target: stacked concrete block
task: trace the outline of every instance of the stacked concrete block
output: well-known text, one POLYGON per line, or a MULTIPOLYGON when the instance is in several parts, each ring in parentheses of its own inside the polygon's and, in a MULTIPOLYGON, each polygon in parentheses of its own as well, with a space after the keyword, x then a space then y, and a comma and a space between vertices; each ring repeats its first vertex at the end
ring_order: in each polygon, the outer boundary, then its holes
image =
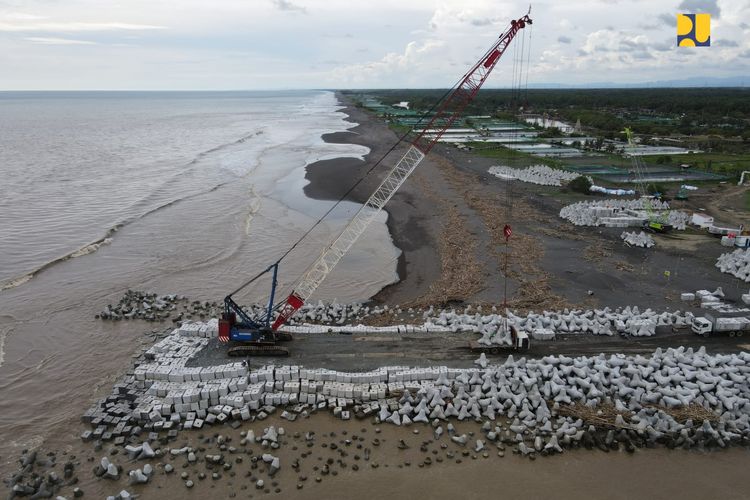
POLYGON ((631 246, 635 246, 645 248, 652 248, 655 244, 653 238, 649 235, 642 231, 638 233, 634 232, 623 232, 621 235, 621 239, 623 239, 625 243, 631 246))
POLYGON ((493 166, 489 168, 488 173, 502 179, 513 179, 525 182, 539 185, 556 186, 560 186, 580 176, 580 174, 559 169, 551 168, 545 165, 535 165, 522 169, 518 169, 505 166, 493 166))
POLYGON ((589 310, 544 311, 540 314, 531 312, 524 316, 519 316, 509 312, 507 318, 496 314, 481 316, 478 320, 476 315, 466 315, 441 313, 440 317, 449 323, 467 323, 484 325, 478 330, 482 336, 478 343, 485 345, 510 345, 511 339, 509 330, 506 325, 525 331, 533 337, 534 331, 545 330, 559 335, 574 334, 613 335, 618 332, 637 335, 654 335, 656 330, 649 327, 641 328, 643 324, 648 323, 678 327, 689 325, 692 317, 692 313, 677 311, 659 313, 650 309, 641 311, 638 307, 629 307, 613 309, 609 308, 589 310))
MULTIPOLYGON (((670 209, 668 203, 657 200, 650 200, 651 208, 647 210, 648 202, 642 199, 628 200, 612 199, 596 201, 582 201, 563 207, 560 211, 559 216, 577 226, 593 226, 624 227, 639 226, 648 218, 651 211, 663 212, 670 209)), ((689 219, 688 214, 678 211, 669 211, 667 214, 668 222, 673 224, 677 229, 684 230, 689 219)))
POLYGON ((746 282, 750 282, 750 249, 738 249, 732 252, 723 254, 719 256, 715 266, 725 273, 730 274, 746 282))
POLYGON ((684 231, 690 221, 690 216, 688 213, 680 211, 673 210, 668 213, 667 223, 673 226, 673 228, 679 230, 684 231))
POLYGON ((531 333, 532 338, 536 340, 554 340, 556 335, 554 330, 547 328, 534 328, 531 333))
MULTIPOLYGON (((500 365, 492 365, 487 358, 478 360, 479 368, 420 367, 392 366, 365 373, 349 373, 295 366, 267 366, 248 372, 242 363, 230 363, 205 371, 215 378, 194 380, 195 371, 172 357, 181 349, 161 351, 141 374, 142 379, 130 374, 116 387, 112 395, 99 401, 83 418, 94 428, 82 438, 104 440, 126 438, 133 454, 147 432, 150 440, 180 428, 193 429, 234 421, 247 421, 266 416, 278 407, 287 408, 286 419, 307 410, 329 408, 337 418, 372 417, 395 425, 427 423, 432 420, 510 418, 510 429, 495 432, 543 439, 547 443, 569 445, 580 441, 586 429, 580 421, 557 414, 558 405, 577 403, 592 406, 608 402, 630 415, 626 428, 632 428, 641 438, 660 442, 672 435, 676 446, 696 443, 725 445, 750 440, 750 389, 746 382, 750 373, 750 353, 719 355, 682 348, 656 351, 650 356, 603 355, 586 357, 547 356, 540 359, 513 359, 512 355, 500 365), (654 406, 665 408, 699 405, 717 415, 716 423, 679 421, 654 406), (183 376, 182 382, 168 379, 172 369, 183 376), (170 370, 164 379, 160 363, 170 370)), ((607 326, 636 335, 651 335, 658 325, 676 325, 690 318, 685 314, 625 308, 620 310, 564 311, 506 318, 518 328, 530 328, 532 334, 541 330, 582 332, 607 326)), ((471 322, 477 325, 499 324, 497 319, 471 313, 471 322)), ((721 296, 721 291, 697 291, 696 297, 721 296)), ((446 322, 461 321, 461 314, 445 315, 446 322)), ((172 340, 192 340, 178 331, 172 340)))
POLYGON ((186 322, 182 324, 178 330, 181 336, 189 337, 212 338, 216 337, 218 334, 218 319, 213 318, 205 322, 186 322))

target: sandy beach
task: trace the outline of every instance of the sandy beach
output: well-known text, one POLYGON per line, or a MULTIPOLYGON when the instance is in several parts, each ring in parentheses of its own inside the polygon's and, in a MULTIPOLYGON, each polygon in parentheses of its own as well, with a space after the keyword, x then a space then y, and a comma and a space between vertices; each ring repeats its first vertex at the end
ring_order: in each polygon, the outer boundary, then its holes
MULTIPOLYGON (((456 445, 447 438, 435 439, 429 425, 398 426, 374 424, 369 419, 342 421, 323 411, 289 423, 276 413, 261 422, 243 423, 237 428, 223 426, 180 432, 174 440, 151 443, 166 454, 152 461, 155 471, 149 485, 130 486, 124 473, 116 480, 99 479, 92 470, 105 454, 126 471, 145 464, 132 461, 109 442, 98 448, 78 438, 87 426, 78 422, 87 405, 111 392, 111 386, 129 370, 131 359, 158 338, 150 333, 170 330, 138 321, 107 323, 91 319, 103 301, 114 302, 123 290, 112 285, 103 298, 93 289, 79 311, 60 303, 56 319, 76 319, 78 326, 117 340, 111 349, 100 339, 91 340, 107 364, 106 374, 96 366, 83 367, 72 398, 60 395, 52 400, 55 421, 41 420, 55 431, 35 436, 34 421, 22 422, 16 435, 5 435, 0 472, 7 479, 19 470, 20 449, 38 448, 39 462, 48 452, 56 453, 56 465, 38 471, 56 470, 61 476, 64 462, 73 462, 78 483, 65 486, 60 493, 70 499, 74 487, 81 487, 87 498, 115 495, 123 488, 144 498, 322 498, 438 498, 442 499, 503 497, 516 498, 632 498, 638 496, 653 498, 746 498, 750 485, 745 473, 750 456, 747 449, 704 451, 653 449, 599 451, 576 449, 559 456, 528 459, 494 447, 486 455, 456 445), (258 434, 268 425, 283 426, 286 432, 278 449, 269 450, 252 443, 240 444, 249 429, 258 434), (257 457, 271 451, 280 458, 282 468, 272 477, 257 457), (199 450, 195 463, 168 451, 186 446, 199 450), (222 465, 210 463, 208 454, 223 454, 222 465)), ((402 251, 397 265, 400 281, 379 291, 372 303, 411 306, 502 303, 505 283, 502 227, 508 220, 513 227, 508 268, 508 302, 512 308, 522 311, 580 306, 593 307, 633 305, 663 309, 684 309, 678 294, 696 286, 713 289, 720 285, 731 300, 746 291, 735 278, 719 273, 712 264, 723 249, 707 238, 697 241, 694 251, 671 249, 649 252, 621 245, 618 232, 575 228, 556 217, 564 199, 552 189, 504 182, 485 174, 492 161, 439 145, 387 205, 387 225, 395 245, 402 251)), ((370 366, 404 363, 426 366, 436 363, 469 367, 476 356, 460 350, 465 340, 446 336, 433 346, 407 336, 394 348, 393 339, 337 336, 330 344, 303 341, 290 362, 357 371, 362 352, 378 352, 367 359, 370 366)), ((398 139, 388 126, 340 97, 350 121, 359 124, 351 130, 324 136, 326 142, 359 144, 372 149, 366 159, 340 158, 313 163, 307 167, 305 195, 318 200, 337 200, 398 139)), ((404 148, 398 147, 347 199, 363 202, 404 148)), ((566 351, 564 342, 552 348, 573 355, 583 352, 616 352, 619 338, 605 341, 588 337, 566 351)), ((642 353, 675 340, 653 339, 629 348, 642 353)), ((735 350, 738 344, 718 341, 708 350, 722 352, 735 350)), ((479 423, 455 423, 464 432, 479 433, 479 423)), ((166 281, 175 287, 188 277, 166 281)))

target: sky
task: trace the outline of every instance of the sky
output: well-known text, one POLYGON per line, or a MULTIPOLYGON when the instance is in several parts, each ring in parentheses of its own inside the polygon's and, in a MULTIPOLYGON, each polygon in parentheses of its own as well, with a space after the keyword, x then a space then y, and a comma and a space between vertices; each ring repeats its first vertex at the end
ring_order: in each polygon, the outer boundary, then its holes
MULTIPOLYGON (((0 90, 209 90, 343 88, 434 88, 451 86, 496 40, 512 19, 521 17, 529 9, 529 1, 463 0, 0 0, 0 90)), ((530 87, 548 84, 582 85, 600 82, 635 83, 701 77, 739 77, 750 76, 750 0, 550 0, 532 3, 533 26, 514 42, 517 60, 523 43, 530 87), (676 13, 711 13, 711 47, 676 47, 676 13)), ((485 86, 506 87, 512 84, 513 52, 509 50, 485 86)))

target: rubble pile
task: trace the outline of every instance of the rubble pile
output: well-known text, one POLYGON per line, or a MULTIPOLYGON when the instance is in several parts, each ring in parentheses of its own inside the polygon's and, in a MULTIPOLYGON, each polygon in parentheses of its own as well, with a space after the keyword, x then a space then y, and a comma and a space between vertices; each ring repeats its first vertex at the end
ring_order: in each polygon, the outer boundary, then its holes
POLYGON ((175 323, 194 318, 201 319, 217 316, 220 310, 217 302, 189 301, 186 297, 174 294, 161 295, 142 291, 127 290, 117 304, 109 304, 94 318, 105 320, 132 320, 139 319, 151 322, 161 322, 169 320, 175 323))
POLYGON ((64 488, 74 487, 73 494, 76 498, 83 496, 83 490, 76 486, 79 482, 78 473, 73 458, 62 457, 65 461, 62 465, 62 475, 56 470, 59 464, 57 452, 49 452, 45 456, 35 450, 24 450, 19 460, 20 470, 10 478, 4 481, 9 490, 8 498, 24 497, 35 498, 51 498, 57 495, 64 488))

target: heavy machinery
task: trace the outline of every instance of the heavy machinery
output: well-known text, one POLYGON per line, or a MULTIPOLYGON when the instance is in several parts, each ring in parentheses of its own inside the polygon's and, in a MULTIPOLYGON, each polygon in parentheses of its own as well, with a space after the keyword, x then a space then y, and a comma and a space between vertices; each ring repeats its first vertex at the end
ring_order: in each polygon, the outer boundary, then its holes
POLYGON ((743 336, 745 332, 750 331, 750 319, 744 316, 715 316, 712 314, 705 314, 704 316, 692 318, 691 329, 695 334, 705 337, 716 334, 726 334, 732 337, 739 336, 743 336))
POLYGON ((278 345, 278 342, 291 340, 291 335, 273 330, 271 326, 277 281, 279 262, 276 262, 224 298, 224 311, 219 321, 219 340, 223 342, 232 341, 238 343, 228 350, 229 356, 263 355, 270 356, 287 356, 289 353, 287 349, 278 345), (268 272, 272 274, 271 292, 266 310, 262 316, 253 318, 246 312, 233 300, 232 296, 268 272))
MULTIPOLYGON (((636 177, 636 181, 639 193, 644 201, 644 207, 647 214, 647 218, 643 223, 643 229, 649 232, 656 233, 668 233, 673 227, 666 220, 663 214, 658 214, 654 211, 652 203, 654 197, 648 194, 644 180, 643 172, 644 168, 640 156, 631 153, 633 172, 636 177)), ((626 127, 623 132, 626 136, 628 142, 631 147, 635 146, 632 129, 626 127)))
POLYGON ((276 343, 290 337, 278 331, 309 298, 321 283, 366 229, 371 222, 448 129, 460 116, 462 112, 477 93, 519 31, 532 23, 528 12, 525 16, 511 21, 510 25, 499 37, 490 48, 434 107, 435 111, 426 125, 411 142, 407 151, 388 173, 374 192, 358 211, 335 240, 330 243, 296 283, 286 300, 274 305, 279 264, 289 251, 273 264, 230 294, 225 299, 225 309, 219 324, 219 339, 224 342, 231 341, 240 343, 229 351, 231 355, 270 354, 280 356, 289 353, 276 343), (236 304, 232 296, 266 273, 272 273, 271 295, 265 312, 258 317, 252 317, 236 304), (273 313, 277 313, 275 321, 271 324, 273 313))

